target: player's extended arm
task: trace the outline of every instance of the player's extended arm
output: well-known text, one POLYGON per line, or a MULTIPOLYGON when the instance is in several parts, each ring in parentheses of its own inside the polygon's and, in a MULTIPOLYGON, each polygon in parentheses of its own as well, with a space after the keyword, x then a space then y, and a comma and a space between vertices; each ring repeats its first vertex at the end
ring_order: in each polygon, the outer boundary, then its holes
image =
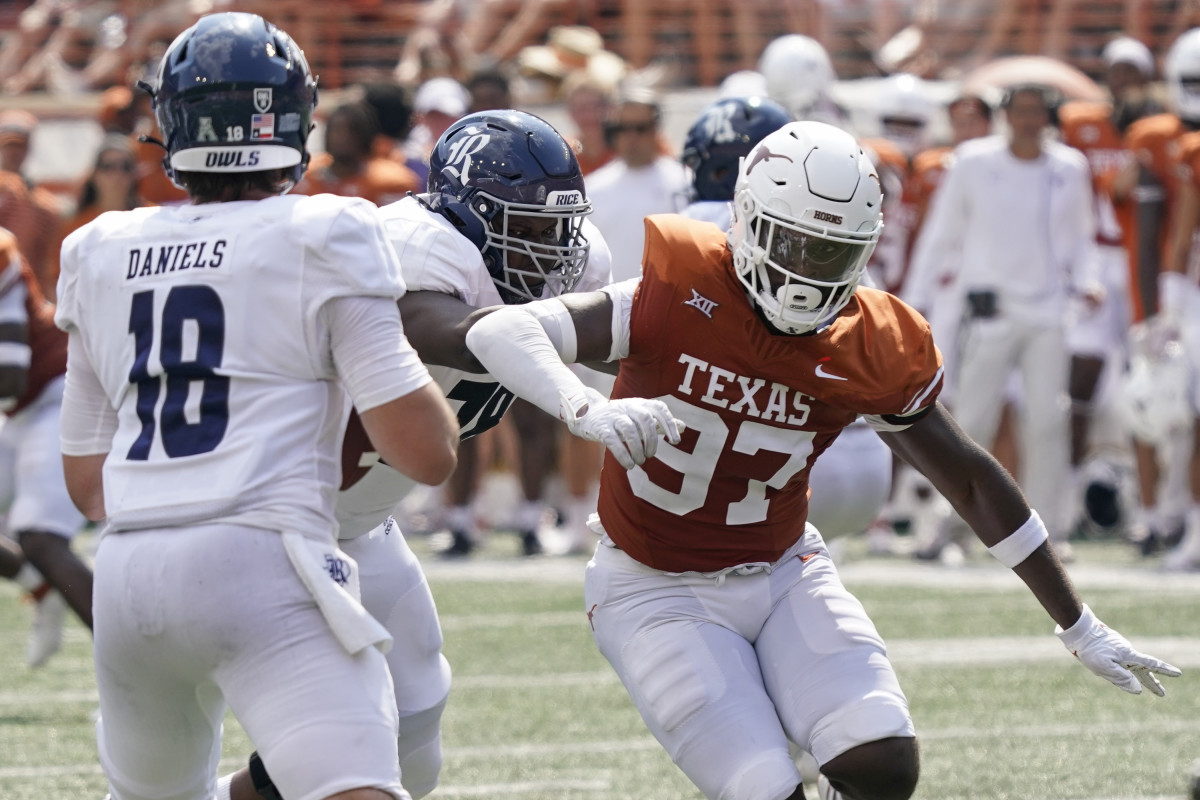
POLYGON ((659 399, 629 398, 611 401, 587 387, 564 365, 583 357, 590 361, 608 361, 613 341, 613 303, 605 292, 586 292, 518 306, 506 306, 476 322, 467 333, 467 344, 488 372, 509 390, 564 421, 575 436, 601 442, 627 470, 654 456, 660 435, 665 435, 670 443, 678 443, 682 426, 659 399))
POLYGON ((1140 693, 1143 686, 1161 697, 1164 692, 1154 673, 1176 678, 1180 673, 1177 668, 1134 650, 1121 635, 1102 624, 1080 600, 1048 540, 1046 530, 1037 514, 1031 510, 1013 479, 988 452, 967 437, 940 403, 929 414, 905 430, 879 434, 894 452, 901 458, 924 474, 954 507, 996 558, 1012 569, 1024 581, 1057 625, 1056 632, 1064 643, 1091 671, 1130 693, 1140 693))
POLYGON ((487 372, 466 344, 466 333, 474 323, 498 307, 476 308, 451 295, 436 291, 409 291, 397 302, 409 341, 425 364, 443 366, 474 373, 487 372))
POLYGON ((438 386, 432 382, 387 403, 359 412, 364 429, 383 461, 393 468, 421 483, 436 485, 448 478, 455 468, 459 434, 457 419, 438 386))

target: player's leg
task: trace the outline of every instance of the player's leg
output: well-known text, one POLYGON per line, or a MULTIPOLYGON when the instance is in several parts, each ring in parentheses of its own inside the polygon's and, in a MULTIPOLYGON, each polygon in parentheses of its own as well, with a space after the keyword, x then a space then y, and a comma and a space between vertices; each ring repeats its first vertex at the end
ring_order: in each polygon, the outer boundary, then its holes
POLYGON ((770 576, 773 609, 754 645, 767 689, 789 738, 812 753, 833 787, 858 800, 906 800, 915 789, 919 768, 916 740, 906 699, 886 655, 885 645, 859 601, 844 588, 820 537, 811 529, 792 552, 799 556, 781 559, 770 576))
POLYGON ((481 460, 481 436, 460 441, 458 452, 458 461, 455 470, 445 485, 445 520, 452 536, 452 544, 440 554, 445 557, 461 557, 467 555, 477 547, 479 535, 471 506, 471 502, 475 494, 483 467, 481 460))
POLYGON ((21 413, 31 415, 21 422, 21 431, 16 450, 15 472, 16 476, 15 493, 9 516, 9 525, 27 559, 62 596, 89 629, 92 625, 92 572, 71 548, 71 539, 86 521, 75 507, 66 489, 59 443, 59 404, 53 392, 61 392, 61 384, 54 384, 46 388, 43 400, 21 413))
POLYGON ((340 543, 345 552, 358 562, 363 606, 392 633, 394 643, 386 657, 393 684, 399 721, 398 749, 402 783, 413 798, 422 798, 436 787, 442 762, 440 722, 450 688, 451 669, 442 652, 443 639, 434 599, 418 560, 397 528, 386 524, 368 534, 340 543))
POLYGON ((986 448, 994 441, 1005 399, 1005 389, 1009 375, 1015 363, 1018 344, 1015 327, 1011 320, 1003 318, 973 319, 963 325, 958 377, 955 389, 955 418, 965 433, 986 448))
POLYGON ((717 586, 717 580, 667 576, 638 564, 620 551, 601 543, 586 571, 585 604, 597 646, 618 674, 648 728, 683 772, 711 800, 782 800, 799 795, 800 774, 790 756, 788 742, 771 701, 767 695, 753 647, 746 638, 770 608, 765 574, 731 577, 717 586))
POLYGON ((350 655, 344 648, 293 568, 279 534, 237 528, 239 543, 230 542, 226 550, 238 553, 239 567, 257 576, 229 596, 237 598, 238 622, 227 631, 229 656, 214 669, 214 680, 254 744, 281 797, 324 799, 353 790, 376 789, 391 797, 408 799, 399 779, 395 697, 383 654, 371 646, 350 655))
POLYGON ((1021 434, 1022 466, 1019 484, 1030 502, 1047 523, 1055 546, 1065 546, 1068 533, 1061 520, 1061 503, 1067 475, 1069 443, 1068 422, 1060 401, 1066 391, 1069 361, 1064 333, 1061 327, 1055 325, 1031 327, 1028 331, 1027 345, 1022 349, 1020 364, 1024 397, 1021 434))
MULTIPOLYGON (((215 631, 217 597, 240 603, 238 582, 230 579, 230 569, 205 570, 218 564, 193 562, 196 572, 179 560, 193 555, 185 539, 195 536, 195 529, 114 534, 101 539, 96 558, 95 607, 97 614, 94 655, 101 714, 96 727, 99 756, 115 800, 157 800, 164 797, 198 800, 212 796, 214 777, 220 755, 220 729, 224 708, 219 691, 209 678, 223 643, 215 631), (178 590, 196 585, 201 574, 208 602, 192 603, 178 590)), ((220 617, 233 617, 228 607, 222 607, 220 617)), ((220 560, 228 564, 230 553, 223 553, 220 560)))
POLYGON ((519 459, 518 472, 523 498, 517 510, 514 522, 522 541, 522 551, 527 556, 540 555, 544 550, 538 531, 546 511, 543 495, 545 483, 554 464, 555 444, 559 422, 532 404, 518 398, 510 405, 509 414, 517 430, 519 445, 519 459))

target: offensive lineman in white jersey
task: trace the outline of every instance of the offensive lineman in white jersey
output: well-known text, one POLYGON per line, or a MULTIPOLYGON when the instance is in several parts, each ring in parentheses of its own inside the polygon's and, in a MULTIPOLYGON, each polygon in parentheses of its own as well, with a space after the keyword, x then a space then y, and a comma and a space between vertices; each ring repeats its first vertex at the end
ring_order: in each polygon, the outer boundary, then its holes
MULTIPOLYGON (((474 363, 465 346, 465 333, 475 321, 498 306, 602 288, 609 282, 609 253, 600 234, 584 217, 590 212, 581 171, 572 149, 548 123, 524 111, 485 111, 462 118, 445 132, 433 150, 428 194, 403 199, 382 209, 387 235, 398 252, 408 293, 398 302, 410 340, 457 413, 464 439, 496 425, 514 396, 474 363)), ((400 717, 399 750, 402 785, 416 799, 435 789, 441 764, 440 721, 450 687, 450 668, 441 652, 442 637, 434 601, 418 561, 389 514, 414 483, 377 458, 351 418, 343 453, 343 488, 336 505, 342 549, 360 564, 363 605, 385 625, 399 645, 387 653, 400 717)), ((635 414, 666 414, 659 402, 637 399, 613 403, 589 393, 590 408, 574 426, 626 456, 616 428, 633 422, 635 414)), ((222 780, 220 800, 278 800, 280 796, 256 755, 251 756, 249 768, 222 780)))
POLYGON ((395 301, 405 292, 398 263, 373 206, 354 198, 283 196, 305 169, 317 89, 302 53, 288 35, 253 14, 227 13, 203 17, 169 46, 150 91, 165 140, 167 173, 191 195, 191 205, 105 214, 64 242, 56 323, 70 334, 61 431, 65 473, 72 499, 90 519, 108 518, 95 566, 95 656, 101 713, 97 742, 113 800, 208 800, 214 796, 222 719, 227 702, 292 800, 408 800, 398 770, 396 709, 383 653, 392 638, 358 603, 356 565, 336 548, 333 504, 339 480, 338 447, 350 396, 374 445, 391 465, 426 484, 442 482, 454 468, 458 429, 453 413, 405 338, 395 301))
MULTIPOLYGON (((680 212, 683 216, 713 223, 725 230, 731 225, 734 190, 740 162, 758 142, 790 121, 789 113, 773 100, 759 97, 732 97, 719 100, 704 109, 688 131, 681 158, 692 174, 692 195, 690 204, 680 212)), ((809 477, 811 493, 808 517, 828 541, 865 532, 883 508, 891 488, 892 456, 888 446, 860 419, 847 427, 814 465, 809 477)))

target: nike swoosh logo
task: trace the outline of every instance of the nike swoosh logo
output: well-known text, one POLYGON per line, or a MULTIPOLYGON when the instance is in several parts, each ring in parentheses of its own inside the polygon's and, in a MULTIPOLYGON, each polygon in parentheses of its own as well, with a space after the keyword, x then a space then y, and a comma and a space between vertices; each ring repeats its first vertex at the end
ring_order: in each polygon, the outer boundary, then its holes
POLYGON ((819 553, 815 551, 806 554, 802 554, 797 556, 801 561, 802 563, 806 563, 819 553))
MULTIPOLYGON (((815 374, 819 377, 827 379, 844 381, 848 380, 847 378, 829 373, 825 371, 823 363, 818 363, 815 369, 815 374)), ((821 360, 822 362, 829 359, 826 358, 821 360)))

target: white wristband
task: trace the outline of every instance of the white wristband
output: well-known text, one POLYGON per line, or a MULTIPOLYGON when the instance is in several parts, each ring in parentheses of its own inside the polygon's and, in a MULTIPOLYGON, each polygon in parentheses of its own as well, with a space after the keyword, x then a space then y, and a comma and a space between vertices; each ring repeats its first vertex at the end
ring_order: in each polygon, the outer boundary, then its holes
POLYGON ((1011 570, 1021 563, 1048 539, 1048 531, 1036 511, 1031 509, 1030 518, 1020 527, 1007 537, 988 548, 989 553, 1011 570))

